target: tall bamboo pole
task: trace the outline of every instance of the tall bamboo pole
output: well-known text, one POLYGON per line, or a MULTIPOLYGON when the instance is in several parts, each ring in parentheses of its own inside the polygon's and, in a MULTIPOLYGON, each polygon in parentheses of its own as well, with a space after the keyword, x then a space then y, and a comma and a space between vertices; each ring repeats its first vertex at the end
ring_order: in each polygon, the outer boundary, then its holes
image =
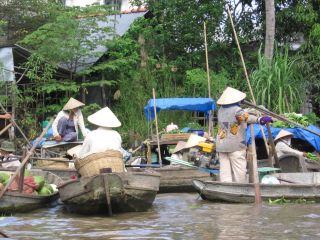
POLYGON ((160 143, 159 137, 158 124, 157 116, 156 105, 156 99, 155 90, 153 87, 153 92, 154 108, 154 114, 156 125, 156 135, 157 139, 158 153, 160 167, 162 167, 162 160, 161 156, 160 143))
MULTIPOLYGON (((256 152, 252 152, 255 151, 256 150, 253 132, 253 127, 251 124, 251 147, 252 153, 253 169, 255 171, 254 176, 255 197, 255 203, 260 205, 261 201, 261 196, 260 187, 257 169, 257 163, 256 152)), ((253 92, 250 81, 248 75, 246 66, 244 60, 240 45, 238 40, 237 33, 236 33, 233 21, 230 10, 228 5, 227 3, 227 8, 228 16, 229 16, 232 28, 236 42, 239 52, 244 71, 246 79, 250 92, 254 104, 256 104, 255 98, 253 92)), ((266 140, 264 135, 264 139, 265 143, 267 145, 266 140)), ((263 134, 265 133, 264 132, 261 126, 260 125, 263 134)), ((266 146, 267 150, 268 152, 268 147, 266 146)))
MULTIPOLYGON (((205 49, 206 67, 207 74, 208 88, 208 97, 211 98, 211 84, 210 73, 208 57, 207 37, 206 28, 206 24, 204 21, 204 41, 205 49)), ((214 135, 213 130, 213 126, 212 119, 211 121, 213 115, 211 110, 209 113, 208 130, 208 132, 209 136, 214 135)))

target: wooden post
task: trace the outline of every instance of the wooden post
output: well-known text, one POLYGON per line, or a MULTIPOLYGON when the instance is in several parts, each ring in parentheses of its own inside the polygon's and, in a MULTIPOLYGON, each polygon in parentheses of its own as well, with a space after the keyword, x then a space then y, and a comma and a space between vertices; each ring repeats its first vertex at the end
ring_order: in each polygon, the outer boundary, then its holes
POLYGON ((2 197, 16 177, 20 171, 24 166, 27 162, 33 153, 33 152, 36 148, 36 147, 39 143, 48 130, 54 120, 54 118, 52 118, 46 128, 43 130, 41 134, 37 139, 33 146, 22 161, 21 165, 17 168, 15 172, 11 177, 8 183, 2 190, 0 193, 0 200, 2 197))
POLYGON ((278 168, 279 166, 279 160, 276 152, 274 140, 272 136, 272 134, 269 123, 265 124, 267 125, 268 134, 269 138, 269 143, 271 146, 272 154, 268 154, 271 156, 275 156, 274 157, 274 161, 276 162, 273 162, 272 157, 271 158, 271 167, 273 167, 274 166, 278 168))
MULTIPOLYGON (((207 74, 208 88, 208 97, 211 98, 211 84, 210 73, 208 57, 207 39, 206 28, 206 24, 204 21, 204 41, 205 49, 206 67, 207 74)), ((210 137, 213 135, 213 130, 212 115, 212 109, 209 113, 208 129, 208 133, 210 137)))
POLYGON ((253 177, 254 182, 255 194, 255 204, 261 204, 262 200, 261 201, 261 196, 259 180, 259 176, 258 172, 257 163, 256 149, 254 133, 254 129, 252 124, 250 124, 251 142, 251 146, 252 162, 254 178, 253 177))
POLYGON ((108 180, 107 175, 109 174, 104 174, 102 175, 104 186, 106 199, 108 211, 108 215, 111 216, 112 216, 112 207, 111 205, 110 194, 108 180))
POLYGON ((158 124, 157 118, 156 103, 155 89, 153 87, 153 92, 154 108, 154 114, 156 125, 156 133, 157 141, 158 151, 159 163, 162 168, 162 160, 161 156, 160 143, 159 137, 158 124))
MULTIPOLYGON (((24 177, 25 165, 23 165, 20 171, 19 180, 19 187, 18 189, 20 193, 24 190, 23 189, 24 177)), ((27 153, 26 148, 23 148, 22 159, 24 159, 25 158, 27 153)))

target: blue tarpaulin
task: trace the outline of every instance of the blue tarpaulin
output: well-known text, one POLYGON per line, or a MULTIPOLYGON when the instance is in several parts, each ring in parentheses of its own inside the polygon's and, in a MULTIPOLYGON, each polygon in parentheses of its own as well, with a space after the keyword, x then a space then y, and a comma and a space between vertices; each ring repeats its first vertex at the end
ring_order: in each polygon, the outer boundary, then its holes
MULTIPOLYGON (((288 131, 294 134, 294 138, 298 138, 302 140, 304 140, 311 144, 316 150, 316 151, 320 152, 320 137, 316 135, 301 128, 276 128, 270 127, 273 138, 275 138, 281 129, 288 131)), ((262 138, 262 133, 261 129, 258 124, 254 124, 254 134, 255 138, 262 138)), ((247 145, 251 143, 250 131, 250 127, 248 127, 246 133, 246 137, 247 145)), ((317 126, 309 125, 308 128, 320 134, 320 128, 316 127, 317 126)), ((268 139, 268 133, 267 128, 268 127, 262 126, 264 132, 267 139, 268 139)))
MULTIPOLYGON (((157 113, 161 110, 183 110, 192 111, 203 112, 208 114, 210 110, 214 110, 216 107, 214 100, 210 98, 158 98, 160 99, 156 99, 156 109, 157 113)), ((154 100, 150 99, 147 104, 144 108, 144 110, 146 117, 149 122, 154 119, 154 100)))

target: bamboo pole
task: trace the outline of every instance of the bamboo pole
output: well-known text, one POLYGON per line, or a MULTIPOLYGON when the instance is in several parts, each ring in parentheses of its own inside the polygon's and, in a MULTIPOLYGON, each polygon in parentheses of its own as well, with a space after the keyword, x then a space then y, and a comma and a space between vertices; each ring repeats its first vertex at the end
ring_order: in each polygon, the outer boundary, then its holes
MULTIPOLYGON (((206 28, 206 24, 204 21, 204 41, 205 49, 206 67, 207 76, 208 86, 208 97, 211 98, 211 84, 210 73, 208 57, 207 37, 206 28)), ((208 130, 208 132, 209 136, 214 135, 213 130, 212 132, 213 126, 212 120, 212 109, 209 113, 208 130)))
POLYGON ((261 199, 261 194, 260 190, 259 177, 257 163, 256 149, 254 133, 254 129, 252 124, 250 125, 251 143, 251 158, 253 170, 254 175, 253 180, 254 178, 255 197, 255 204, 261 204, 262 200, 261 199))
POLYGON ((154 114, 156 125, 156 131, 157 143, 158 149, 159 163, 162 168, 162 160, 161 156, 160 143, 159 137, 158 124, 157 116, 156 107, 156 101, 155 90, 153 87, 153 92, 154 108, 154 114))
POLYGON ((0 193, 0 200, 4 194, 7 190, 14 180, 15 178, 27 162, 33 153, 36 148, 36 147, 48 130, 52 123, 54 119, 55 118, 52 118, 46 128, 45 128, 37 139, 33 146, 22 161, 21 165, 17 168, 15 172, 11 177, 8 183, 2 190, 0 193))
POLYGON ((12 123, 10 123, 0 131, 0 136, 9 129, 12 125, 12 123))
POLYGON ((285 117, 275 113, 267 109, 263 108, 260 107, 245 100, 244 99, 244 104, 250 107, 254 108, 259 111, 263 113, 271 116, 272 117, 282 121, 296 126, 316 135, 319 137, 320 135, 320 133, 319 133, 307 128, 300 124, 288 119, 285 117))
MULTIPOLYGON (((255 99, 251 85, 248 75, 246 66, 244 60, 240 45, 238 40, 237 33, 236 33, 233 21, 230 10, 228 4, 227 5, 227 9, 231 24, 234 35, 239 52, 244 71, 246 79, 250 92, 253 102, 256 103, 255 99)), ((258 179, 258 183, 255 177, 254 179, 255 195, 255 204, 260 204, 261 200, 261 196, 259 180, 258 179), (260 203, 259 201, 260 198, 260 203)), ((252 152, 253 150, 255 151, 256 150, 254 136, 251 136, 251 140, 252 152)), ((253 157, 253 168, 255 168, 254 166, 257 165, 256 152, 255 152, 251 154, 256 157, 254 159, 253 157)), ((261 126, 260 127, 262 131, 263 137, 266 147, 267 151, 269 150, 265 136, 264 137, 264 132, 261 126)), ((256 169, 253 169, 253 171, 257 176, 258 174, 257 170, 257 166, 256 169)), ((251 123, 252 133, 253 135, 253 126, 251 123)))

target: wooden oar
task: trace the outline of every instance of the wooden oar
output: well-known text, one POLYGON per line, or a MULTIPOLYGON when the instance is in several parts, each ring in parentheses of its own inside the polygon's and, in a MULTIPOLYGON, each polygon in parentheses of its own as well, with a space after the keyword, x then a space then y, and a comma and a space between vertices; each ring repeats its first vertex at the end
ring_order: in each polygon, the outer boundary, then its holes
MULTIPOLYGON (((30 150, 26 155, 21 164, 16 170, 14 174, 11 177, 8 183, 2 190, 0 193, 0 200, 4 194, 12 183, 17 175, 27 162, 33 153, 36 148, 36 147, 48 130, 52 123, 54 119, 55 118, 52 118, 46 128, 45 128, 37 139, 33 146, 30 150)), ((22 177, 24 176, 19 176, 22 177)))
POLYGON ((244 99, 244 104, 257 110, 261 112, 262 113, 269 115, 272 117, 287 123, 291 124, 295 126, 303 129, 318 136, 320 136, 320 134, 312 130, 307 128, 300 124, 288 119, 285 117, 275 113, 269 110, 258 106, 252 103, 245 100, 244 99))

